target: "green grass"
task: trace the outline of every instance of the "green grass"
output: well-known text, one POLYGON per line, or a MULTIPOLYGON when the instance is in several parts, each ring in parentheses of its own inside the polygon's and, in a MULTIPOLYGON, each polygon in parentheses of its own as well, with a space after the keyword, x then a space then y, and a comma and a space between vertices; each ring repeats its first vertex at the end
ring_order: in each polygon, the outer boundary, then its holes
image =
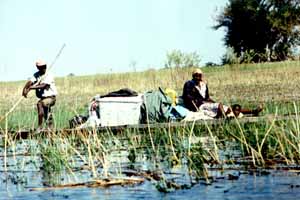
MULTIPOLYGON (((238 103, 246 107, 253 107, 260 103, 264 103, 266 107, 264 114, 273 113, 277 107, 280 113, 287 113, 292 112, 290 108, 293 103, 299 104, 300 92, 300 77, 299 62, 283 62, 279 63, 252 64, 244 65, 203 68, 204 73, 204 78, 207 80, 212 98, 225 104, 229 104, 238 103)), ((149 70, 142 72, 137 72, 117 74, 102 74, 91 76, 79 76, 72 77, 56 78, 56 81, 59 93, 54 110, 55 119, 57 128, 62 128, 68 126, 68 120, 77 113, 82 114, 87 113, 87 106, 91 98, 97 94, 105 94, 112 91, 127 87, 142 93, 149 90, 155 90, 159 87, 166 88, 170 88, 175 89, 180 96, 184 82, 190 79, 192 69, 187 68, 183 69, 173 69, 149 70)), ((29 128, 36 126, 36 98, 33 91, 31 92, 28 99, 24 99, 9 117, 8 120, 9 127, 18 128, 16 127, 29 128)), ((25 80, 17 82, 1 82, 0 87, 2 94, 0 98, 0 115, 3 116, 14 104, 20 97, 25 80)), ((3 121, 0 125, 4 129, 3 121)))
MULTIPOLYGON (((224 121, 219 124, 190 124, 185 127, 157 128, 147 130, 128 129, 116 134, 109 131, 98 133, 91 131, 86 134, 75 132, 66 136, 63 132, 53 134, 46 138, 41 137, 33 138, 39 141, 34 150, 42 159, 44 170, 53 171, 67 170, 72 174, 75 157, 80 158, 89 168, 93 177, 109 175, 109 169, 113 164, 109 158, 110 153, 119 149, 128 149, 128 161, 134 166, 139 154, 145 154, 152 164, 151 168, 156 170, 163 171, 162 165, 172 168, 176 165, 186 165, 190 175, 197 178, 204 177, 208 182, 208 175, 207 166, 216 164, 221 166, 231 162, 237 162, 231 151, 224 157, 220 157, 219 151, 225 151, 234 147, 240 151, 240 158, 249 158, 248 164, 254 167, 269 166, 271 161, 289 164, 299 164, 300 156, 300 117, 289 120, 275 121, 267 119, 252 123, 241 123, 237 121, 224 121), (200 137, 205 137, 209 145, 202 141, 196 141, 200 137), (101 171, 97 170, 101 165, 101 171)), ((239 103, 243 106, 252 108, 262 102, 265 107, 262 115, 282 115, 299 114, 300 104, 300 71, 299 62, 283 62, 279 63, 254 64, 235 66, 227 66, 203 69, 210 91, 212 98, 225 104, 239 103)), ((76 114, 86 114, 87 106, 91 98, 97 94, 103 94, 122 88, 128 87, 141 93, 150 90, 155 90, 159 87, 175 89, 181 95, 182 87, 185 81, 191 78, 192 69, 172 69, 150 70, 142 72, 87 76, 56 78, 59 94, 54 110, 54 117, 57 130, 68 126, 68 120, 76 114)), ((36 98, 33 92, 7 117, 7 129, 26 129, 36 127, 37 120, 36 111, 36 98)), ((0 83, 2 94, 0 98, 0 115, 3 116, 14 104, 20 97, 24 81, 0 83)), ((9 133, 2 142, 4 148, 12 148, 17 142, 9 133)), ((1 123, 1 130, 6 130, 5 119, 1 123)))

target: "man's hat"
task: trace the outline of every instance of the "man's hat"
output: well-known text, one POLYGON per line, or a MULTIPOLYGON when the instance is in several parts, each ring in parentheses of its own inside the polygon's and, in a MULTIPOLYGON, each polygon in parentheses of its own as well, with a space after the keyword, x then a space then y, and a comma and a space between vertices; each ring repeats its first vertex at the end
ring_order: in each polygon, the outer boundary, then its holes
POLYGON ((192 75, 198 74, 202 74, 202 70, 198 68, 196 69, 192 72, 192 75))
POLYGON ((48 64, 43 60, 40 59, 36 61, 36 67, 44 66, 48 64))

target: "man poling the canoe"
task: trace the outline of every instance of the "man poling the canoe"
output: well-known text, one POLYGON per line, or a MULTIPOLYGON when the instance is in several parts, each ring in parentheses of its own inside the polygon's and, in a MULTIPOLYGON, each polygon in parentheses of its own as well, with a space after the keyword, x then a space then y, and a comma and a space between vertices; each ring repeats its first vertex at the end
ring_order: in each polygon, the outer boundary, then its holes
POLYGON ((47 123, 48 128, 52 128, 53 126, 53 117, 51 111, 51 107, 55 106, 57 91, 55 84, 54 77, 49 73, 46 74, 47 67, 47 63, 45 61, 41 60, 37 60, 36 62, 36 66, 38 70, 37 72, 33 74, 32 78, 26 83, 23 89, 22 94, 25 98, 27 98, 27 94, 32 90, 36 90, 36 96, 40 99, 37 103, 38 119, 38 127, 37 131, 40 132, 43 128, 43 118, 47 123))
MULTIPOLYGON (((27 81, 23 89, 22 93, 22 97, 17 100, 16 102, 11 108, 4 116, 0 118, 0 122, 8 117, 10 113, 14 111, 14 110, 19 104, 23 99, 23 97, 27 97, 28 92, 31 90, 36 90, 36 95, 40 100, 37 105, 38 113, 38 131, 42 130, 43 118, 49 122, 49 118, 52 115, 49 115, 50 107, 55 104, 55 98, 57 91, 55 86, 53 77, 49 72, 60 55, 66 45, 64 43, 53 61, 49 67, 47 67, 47 63, 42 60, 37 60, 35 64, 38 70, 29 81, 27 81)), ((51 118, 50 119, 50 123, 47 124, 51 127, 53 124, 51 118)))

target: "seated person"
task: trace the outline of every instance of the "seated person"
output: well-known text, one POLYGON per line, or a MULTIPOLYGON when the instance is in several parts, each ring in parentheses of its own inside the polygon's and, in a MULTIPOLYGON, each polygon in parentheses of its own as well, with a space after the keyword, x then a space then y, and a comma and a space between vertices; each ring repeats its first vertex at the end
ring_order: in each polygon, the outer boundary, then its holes
POLYGON ((91 102, 89 103, 88 110, 88 114, 87 116, 83 115, 78 115, 74 116, 70 121, 69 119, 69 124, 70 128, 80 128, 78 129, 85 128, 89 128, 87 127, 95 128, 101 125, 100 112, 99 101, 101 97, 99 96, 101 95, 96 95, 96 96, 92 98, 91 102))
POLYGON ((195 112, 199 111, 203 111, 207 116, 214 118, 218 118, 226 116, 233 113, 237 117, 241 114, 248 114, 257 115, 263 110, 262 106, 260 106, 256 109, 252 110, 243 108, 240 105, 236 104, 231 107, 225 106, 221 103, 217 103, 210 98, 209 93, 208 87, 206 83, 202 78, 203 72, 199 69, 195 69, 192 74, 192 80, 187 81, 184 85, 183 92, 182 96, 185 107, 189 110, 195 112))

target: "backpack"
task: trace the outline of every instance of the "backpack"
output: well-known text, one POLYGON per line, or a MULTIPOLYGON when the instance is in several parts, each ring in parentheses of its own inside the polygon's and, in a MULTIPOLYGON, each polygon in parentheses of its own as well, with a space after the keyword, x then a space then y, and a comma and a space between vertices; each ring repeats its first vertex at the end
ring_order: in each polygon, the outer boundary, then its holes
POLYGON ((165 94, 160 87, 158 91, 149 91, 145 93, 144 94, 144 101, 141 107, 141 123, 149 123, 162 122, 166 122, 170 120, 170 115, 172 108, 172 102, 171 98, 165 95, 165 94))

